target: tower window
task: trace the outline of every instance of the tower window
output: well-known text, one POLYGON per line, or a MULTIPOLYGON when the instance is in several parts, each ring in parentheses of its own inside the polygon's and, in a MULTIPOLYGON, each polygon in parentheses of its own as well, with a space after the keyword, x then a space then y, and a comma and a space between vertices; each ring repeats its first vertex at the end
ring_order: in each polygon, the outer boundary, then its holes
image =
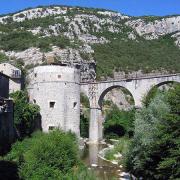
POLYGON ((51 131, 55 129, 57 127, 53 126, 49 126, 49 131, 51 131))
POLYGON ((55 102, 51 101, 49 104, 50 109, 51 108, 54 108, 55 104, 55 102))
POLYGON ((73 108, 75 108, 77 106, 77 102, 74 102, 73 104, 73 108))
POLYGON ((36 104, 36 100, 34 99, 33 98, 33 103, 36 104))
POLYGON ((61 77, 61 75, 58 75, 59 80, 61 77))

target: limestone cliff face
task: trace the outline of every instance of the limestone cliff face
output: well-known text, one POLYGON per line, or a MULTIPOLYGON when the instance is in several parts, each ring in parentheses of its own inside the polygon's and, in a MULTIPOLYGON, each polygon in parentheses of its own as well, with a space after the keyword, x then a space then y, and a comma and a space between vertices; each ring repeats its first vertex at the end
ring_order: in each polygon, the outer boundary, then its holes
POLYGON ((143 19, 131 20, 126 22, 126 26, 127 25, 131 27, 141 36, 148 40, 157 39, 161 36, 163 36, 169 34, 176 39, 175 40, 176 45, 180 47, 180 16, 173 16, 175 17, 170 17, 158 19, 150 22, 146 21, 143 19))
MULTIPOLYGON (((26 65, 32 66, 47 63, 48 59, 53 59, 56 61, 66 62, 70 64, 76 63, 85 64, 82 68, 83 79, 86 81, 93 80, 96 76, 91 64, 95 62, 93 46, 97 44, 102 44, 102 45, 111 43, 112 39, 116 39, 116 35, 124 36, 124 40, 129 39, 134 41, 138 41, 138 37, 141 37, 149 41, 159 38, 166 35, 170 35, 174 41, 175 45, 180 47, 180 16, 164 17, 160 18, 154 17, 150 19, 144 17, 138 18, 127 16, 120 13, 104 10, 69 7, 55 6, 50 7, 42 7, 26 10, 13 14, 7 15, 0 17, 0 26, 8 28, 14 26, 13 32, 26 32, 30 33, 35 37, 40 39, 63 36, 69 39, 70 45, 63 47, 58 47, 57 44, 50 43, 51 49, 45 52, 44 52, 35 44, 30 44, 26 49, 20 50, 12 50, 4 49, 1 45, 0 48, 1 53, 5 53, 10 59, 22 59, 26 65), (90 65, 86 65, 88 61, 90 65)), ((10 33, 8 30, 6 31, 2 28, 0 28, 0 36, 10 33)))

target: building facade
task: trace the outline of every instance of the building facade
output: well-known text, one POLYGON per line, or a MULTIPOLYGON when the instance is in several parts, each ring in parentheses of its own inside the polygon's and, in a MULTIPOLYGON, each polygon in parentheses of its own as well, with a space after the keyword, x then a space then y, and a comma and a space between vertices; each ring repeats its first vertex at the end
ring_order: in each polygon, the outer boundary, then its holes
POLYGON ((16 91, 21 90, 22 82, 22 77, 21 70, 12 65, 8 63, 1 63, 0 66, 0 72, 6 75, 10 78, 9 81, 9 92, 12 93, 16 91))

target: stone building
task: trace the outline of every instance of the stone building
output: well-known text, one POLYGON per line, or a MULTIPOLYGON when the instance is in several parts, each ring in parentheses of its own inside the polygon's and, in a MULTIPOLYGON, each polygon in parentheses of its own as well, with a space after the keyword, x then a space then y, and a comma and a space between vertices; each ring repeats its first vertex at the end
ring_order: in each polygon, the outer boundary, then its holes
POLYGON ((21 90, 22 81, 21 74, 21 70, 20 70, 14 66, 8 63, 1 63, 0 66, 0 72, 10 77, 9 82, 9 91, 10 93, 14 92, 18 90, 21 90))
POLYGON ((15 134, 14 129, 13 112, 13 101, 9 99, 8 100, 9 92, 9 77, 1 73, 0 74, 0 154, 2 154, 14 140, 15 134))
POLYGON ((55 65, 47 65, 45 66, 35 67, 29 75, 28 77, 29 83, 28 90, 29 94, 29 98, 32 103, 35 103, 40 106, 40 112, 42 119, 42 129, 45 133, 55 128, 60 128, 66 131, 70 130, 80 137, 79 127, 80 121, 80 67, 74 67, 55 65))

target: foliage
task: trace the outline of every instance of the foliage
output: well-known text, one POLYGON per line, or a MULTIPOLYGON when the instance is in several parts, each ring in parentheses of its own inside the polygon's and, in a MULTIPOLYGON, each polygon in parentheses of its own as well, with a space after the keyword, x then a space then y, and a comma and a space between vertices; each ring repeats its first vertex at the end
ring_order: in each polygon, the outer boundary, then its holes
POLYGON ((148 93, 148 94, 144 96, 143 101, 143 105, 147 107, 150 103, 155 97, 160 90, 159 91, 158 87, 153 87, 148 93))
POLYGON ((17 163, 19 167, 19 173, 21 178, 26 179, 62 179, 64 174, 65 176, 69 171, 73 170, 74 167, 78 165, 79 161, 78 152, 77 142, 75 136, 70 133, 66 133, 56 130, 47 134, 39 132, 33 134, 32 138, 28 138, 20 142, 15 143, 12 148, 11 152, 6 156, 6 159, 17 163))
POLYGON ((90 60, 90 55, 87 53, 81 52, 80 55, 82 59, 87 61, 90 60))
POLYGON ((117 143, 115 143, 114 148, 108 150, 105 154, 105 158, 109 160, 116 160, 115 156, 114 155, 119 153, 123 155, 122 156, 126 153, 130 143, 130 139, 126 137, 121 137, 120 140, 119 138, 117 143))
POLYGON ((88 138, 89 136, 89 118, 83 114, 80 116, 80 136, 84 138, 88 138))
MULTIPOLYGON (((179 61, 180 51, 178 47, 174 43, 173 39, 171 37, 167 36, 160 37, 159 39, 148 41, 140 38, 136 41, 130 40, 126 37, 121 37, 121 34, 111 38, 110 33, 106 36, 111 39, 111 43, 100 45, 94 45, 95 54, 94 52, 95 59, 97 63, 97 75, 99 79, 102 75, 103 77, 112 76, 114 71, 122 71, 129 72, 133 71, 142 70, 146 73, 146 72, 150 72, 154 70, 158 70, 160 71, 163 69, 170 71, 171 72, 180 70, 179 61)), ((127 33, 123 32, 124 36, 127 33)))
POLYGON ((180 139, 179 129, 180 125, 180 84, 171 89, 165 93, 160 93, 150 102, 149 106, 145 107, 136 115, 135 126, 134 138, 127 154, 126 165, 128 169, 136 175, 144 177, 147 179, 175 179, 179 177, 180 173, 180 166, 179 162, 180 156, 180 150, 179 152, 180 143, 179 139, 180 139))
POLYGON ((64 177, 64 180, 68 179, 69 180, 97 180, 98 178, 94 175, 92 171, 88 170, 84 165, 80 165, 80 166, 75 169, 75 170, 64 177))
POLYGON ((40 112, 39 106, 38 106, 34 104, 29 104, 28 101, 28 97, 27 92, 23 91, 16 91, 10 95, 13 99, 15 104, 14 107, 14 120, 15 126, 20 136, 21 137, 28 136, 35 130, 39 116, 39 110, 40 112))
POLYGON ((87 96, 82 93, 80 95, 80 99, 81 103, 85 108, 89 108, 90 107, 89 102, 89 100, 87 96))
POLYGON ((78 144, 76 136, 70 132, 66 133, 57 129, 48 133, 37 132, 32 134, 31 138, 26 138, 22 141, 18 141, 12 146, 12 150, 4 157, 2 162, 0 158, 0 178, 5 178, 14 177, 14 179, 30 179, 34 180, 41 179, 46 180, 44 179, 55 180, 53 179, 62 180, 72 179, 77 180, 81 179, 88 180, 95 180, 96 178, 91 171, 88 170, 81 162, 79 158, 78 144))
MULTIPOLYGON (((163 36, 158 39, 152 40, 146 40, 142 37, 139 37, 133 29, 125 25, 128 19, 120 20, 113 18, 113 21, 118 22, 113 27, 120 29, 121 33, 115 33, 109 32, 109 24, 105 23, 102 27, 102 31, 97 31, 92 21, 87 19, 86 25, 88 23, 89 34, 95 35, 98 37, 104 37, 110 41, 109 43, 93 45, 94 53, 94 57, 97 63, 97 76, 100 80, 102 76, 106 77, 108 76, 112 77, 114 71, 124 71, 127 73, 133 71, 142 70, 145 72, 150 72, 154 70, 167 70, 171 72, 177 71, 180 69, 179 60, 180 52, 179 48, 175 45, 174 40, 170 35, 163 36), (127 35, 132 32, 136 35, 136 40, 130 40, 127 35)), ((63 35, 64 32, 68 32, 69 23, 65 21, 64 15, 61 16, 57 15, 50 15, 52 16, 42 17, 31 19, 20 22, 13 22, 12 17, 8 19, 6 24, 1 24, 0 29, 1 33, 0 36, 0 49, 7 51, 12 50, 17 51, 21 51, 31 47, 41 48, 39 49, 44 52, 51 51, 52 44, 62 48, 69 46, 73 48, 79 48, 79 43, 77 44, 76 39, 70 42, 70 40, 63 35), (61 25, 56 29, 62 36, 53 36, 53 30, 49 27, 55 24, 61 25), (34 28, 40 27, 40 31, 37 35, 33 35, 29 30, 36 29, 34 28), (50 37, 45 37, 45 32, 51 35, 50 37)), ((106 11, 101 9, 83 8, 77 7, 71 8, 67 7, 67 15, 71 20, 76 15, 81 14, 94 15, 100 18, 105 18, 108 16, 97 13, 99 11, 106 11)), ((163 17, 145 16, 140 18, 147 22, 153 22, 156 20, 161 20, 163 17)), ((88 60, 92 57, 85 53, 80 53, 83 59, 88 60)), ((81 31, 83 31, 80 25, 75 22, 79 27, 81 31)), ((47 7, 42 7, 43 9, 42 14, 46 9, 47 7)), ((132 20, 137 18, 131 16, 132 20)), ((21 12, 19 15, 24 16, 21 12)), ((82 44, 84 42, 78 41, 82 44)), ((74 35, 76 35, 73 31, 74 35)))
POLYGON ((87 168, 82 165, 79 158, 78 151, 77 140, 74 134, 69 132, 65 133, 59 130, 54 130, 47 134, 41 132, 37 132, 33 134, 31 138, 27 138, 22 141, 16 142, 13 146, 11 151, 4 159, 9 162, 15 163, 18 165, 19 173, 19 177, 22 179, 30 179, 34 180, 39 179, 44 179, 55 180, 53 179, 61 180, 72 179, 77 180, 81 179, 88 180, 92 180, 96 179, 91 172, 88 171, 87 168))
POLYGON ((141 18, 147 23, 152 22, 153 24, 156 20, 160 20, 164 19, 160 16, 141 16, 143 17, 139 17, 137 18, 141 18))
POLYGON ((57 24, 61 23, 59 24, 65 24, 64 19, 62 18, 55 18, 55 16, 49 16, 45 17, 38 18, 27 20, 17 23, 17 22, 13 24, 16 28, 24 27, 26 29, 32 29, 37 27, 41 27, 43 29, 47 28, 51 25, 57 24))
POLYGON ((1 53, 0 54, 0 63, 2 63, 8 61, 8 58, 5 54, 1 53))
POLYGON ((90 115, 89 108, 90 106, 88 97, 85 94, 81 93, 80 95, 80 99, 82 107, 81 112, 82 110, 80 118, 80 136, 84 138, 88 138, 89 136, 89 113, 90 115))
POLYGON ((52 44, 57 46, 61 48, 65 48, 65 47, 70 45, 70 43, 69 39, 63 36, 58 35, 60 36, 44 37, 39 37, 38 35, 34 35, 30 32, 21 30, 17 31, 14 31, 10 32, 7 34, 1 34, 0 37, 0 48, 6 51, 22 51, 27 49, 31 47, 35 47, 40 48, 41 51, 49 51, 51 50, 51 46, 52 44))
POLYGON ((134 116, 135 110, 127 111, 119 110, 117 106, 113 106, 111 111, 107 114, 104 124, 104 133, 106 138, 113 138, 120 137, 125 135, 132 136, 133 132, 133 130, 134 124, 133 126, 134 116))

